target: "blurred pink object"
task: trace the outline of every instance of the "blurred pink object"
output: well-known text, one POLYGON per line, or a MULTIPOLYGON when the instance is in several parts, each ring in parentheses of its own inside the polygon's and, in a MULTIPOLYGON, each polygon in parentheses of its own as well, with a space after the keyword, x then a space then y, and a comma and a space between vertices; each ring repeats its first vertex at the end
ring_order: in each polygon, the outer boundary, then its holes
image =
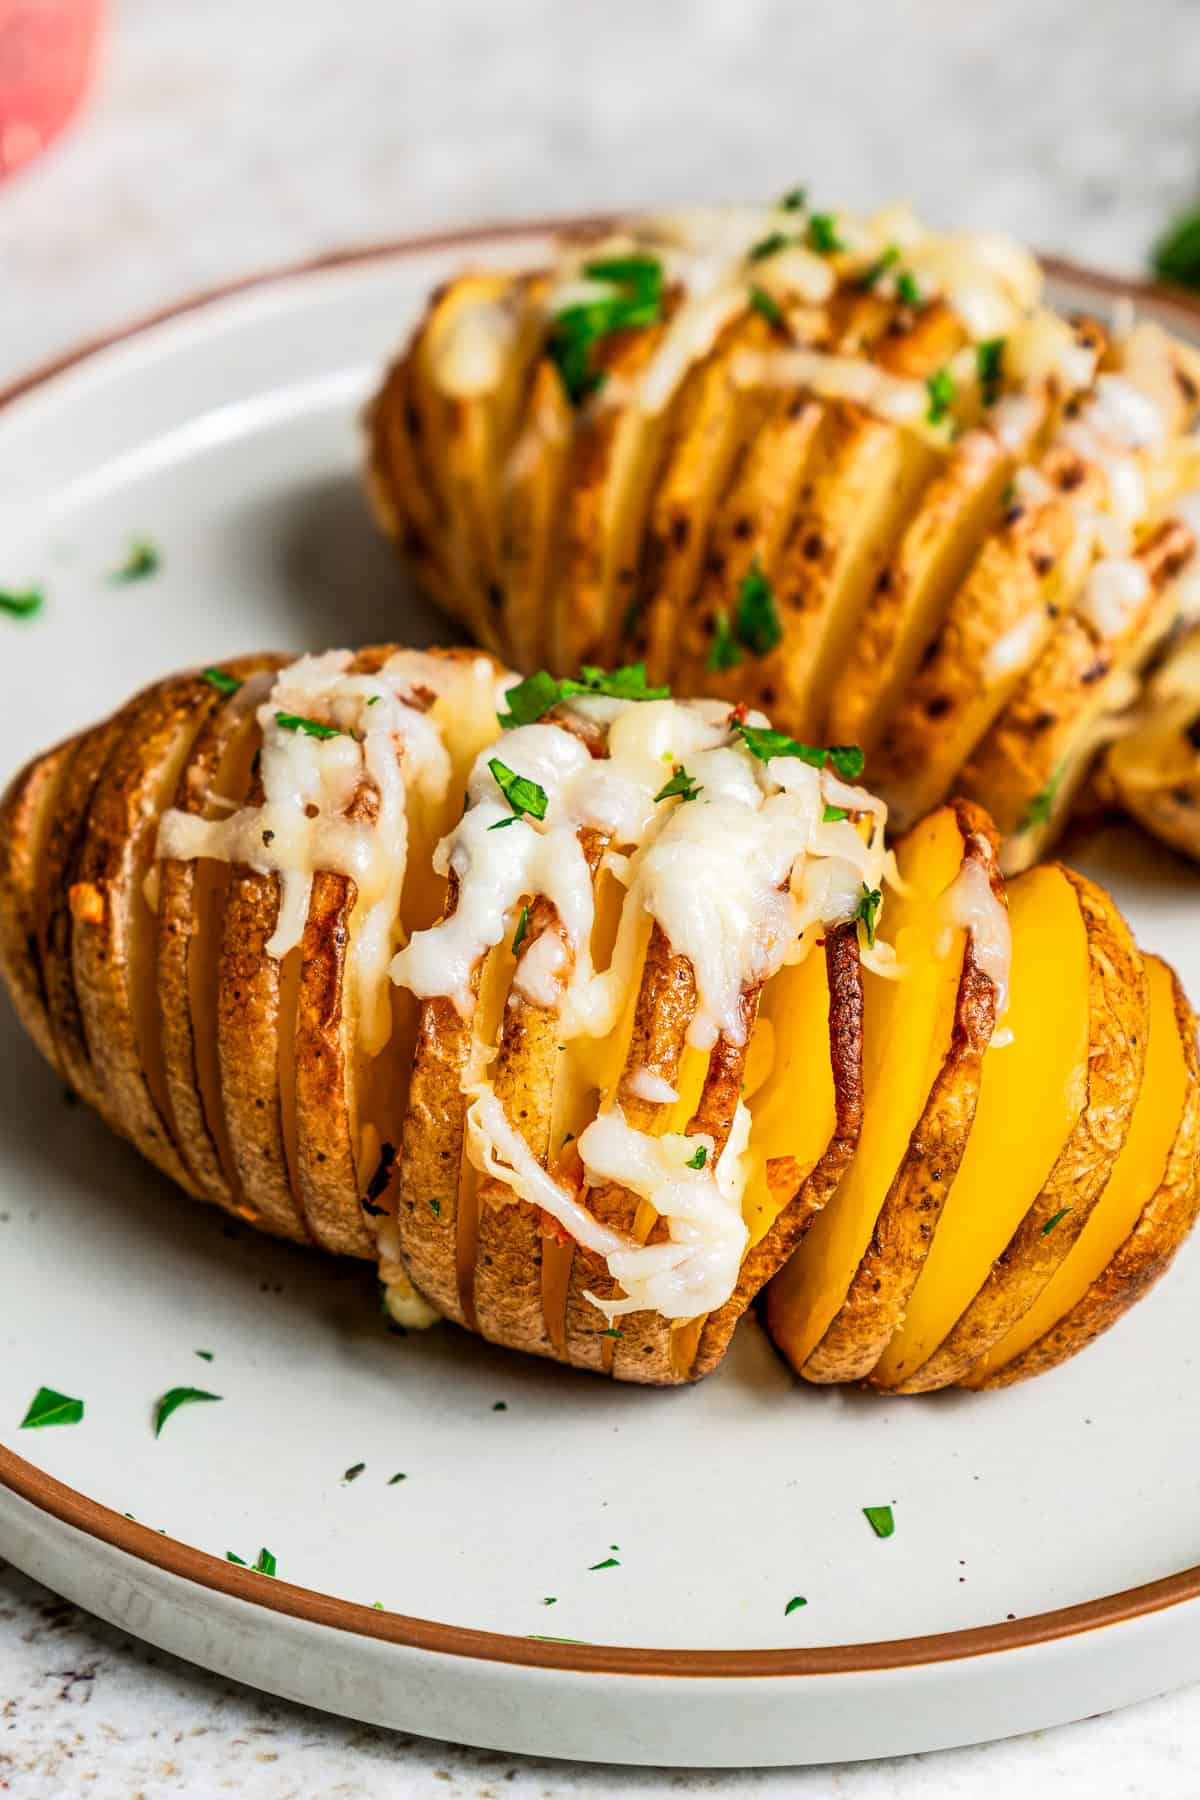
POLYGON ((82 101, 90 85, 96 63, 104 10, 104 0, 0 0, 0 180, 37 155, 66 125, 82 101))

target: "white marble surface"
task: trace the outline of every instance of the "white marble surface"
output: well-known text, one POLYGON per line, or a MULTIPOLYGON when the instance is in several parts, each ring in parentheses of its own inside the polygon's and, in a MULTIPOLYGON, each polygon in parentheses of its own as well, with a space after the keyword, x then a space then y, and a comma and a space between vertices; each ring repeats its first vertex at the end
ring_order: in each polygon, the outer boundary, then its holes
MULTIPOLYGON (((1045 247, 1135 271, 1164 220, 1200 188, 1200 5, 1182 0, 1020 0, 970 5, 958 0, 705 0, 606 0, 600 5, 548 0, 281 0, 123 0, 101 88, 84 122, 42 163, 0 192, 0 385, 31 364, 192 289, 327 248, 450 223, 651 201, 770 194, 801 179, 833 202, 868 203, 902 192, 937 219, 1004 226, 1045 247)), ((1115 1715, 1009 1743, 894 1763, 738 1776, 571 1768, 396 1737, 273 1702, 144 1649, 0 1566, 0 1791, 29 1800, 239 1795, 255 1800, 321 1797, 668 1794, 839 1794, 851 1800, 984 1800, 1016 1790, 1068 1799, 1184 1800, 1200 1785, 1200 1700, 1193 1690, 1115 1715)))

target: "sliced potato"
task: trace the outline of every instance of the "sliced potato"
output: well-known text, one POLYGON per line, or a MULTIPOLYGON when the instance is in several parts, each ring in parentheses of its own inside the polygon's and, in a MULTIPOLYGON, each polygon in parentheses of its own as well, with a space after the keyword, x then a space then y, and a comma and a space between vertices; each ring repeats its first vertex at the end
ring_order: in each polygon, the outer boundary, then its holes
POLYGON ((51 1067, 60 1069, 47 1004, 38 933, 38 876, 60 793, 61 779, 73 746, 68 742, 27 764, 13 779, 0 802, 0 960, 19 1019, 51 1067))
POLYGON ((753 1119, 754 1170, 744 1204, 751 1239, 734 1292, 724 1306, 680 1332, 675 1358, 694 1381, 709 1373, 723 1357, 739 1318, 770 1278, 788 1262, 813 1222, 837 1190, 858 1148, 863 1120, 862 1046, 863 1034, 863 992, 856 927, 843 925, 828 933, 823 959, 811 953, 803 963, 781 971, 765 989, 755 1039, 769 1033, 774 1051, 769 1076, 748 1099, 753 1119), (687 1359, 687 1336, 697 1339, 694 1357, 687 1359))
POLYGON ((1195 543, 1189 530, 1180 522, 1165 522, 1146 539, 1131 562, 1145 578, 1144 594, 1131 606, 1065 614, 1057 623, 1044 650, 958 775, 962 791, 988 807, 1005 842, 1002 857, 1005 874, 1014 874, 1035 861, 1089 772, 1097 747, 1126 701, 1132 680, 1169 627, 1177 605, 1171 582, 1192 560, 1195 543))
POLYGON ((1007 1020, 1013 1041, 990 1047, 974 1127, 922 1272, 901 1324, 869 1378, 875 1385, 911 1394, 955 1382, 1029 1309, 1077 1239, 1127 1136, 1146 1060, 1147 991, 1144 967, 1127 927, 1102 889, 1058 865, 1043 865, 1020 878, 1009 891, 1013 928, 1012 994, 1007 1020))
POLYGON ((203 1191, 177 1145, 161 1049, 157 991, 157 917, 147 896, 146 883, 153 867, 158 818, 170 803, 197 734, 219 702, 217 691, 198 676, 184 676, 154 689, 130 715, 101 772, 92 795, 85 838, 77 865, 77 895, 97 898, 94 910, 77 902, 70 950, 75 986, 92 1065, 121 1131, 163 1172, 195 1196, 203 1191))
POLYGON ((1106 1184, 1073 1246, 1025 1314, 969 1370, 959 1384, 973 1388, 1006 1386, 1059 1365, 1111 1327, 1167 1269, 1200 1208, 1197 1161, 1200 1150, 1200 1066, 1196 1044, 1196 1020, 1173 972, 1157 957, 1146 958, 1151 1012, 1145 1074, 1127 1137, 1106 1184))
POLYGON ((860 1378, 873 1366, 911 1292, 967 1141, 978 1094, 982 1056, 994 1024, 996 999, 992 983, 977 965, 965 928, 955 923, 951 897, 967 863, 978 863, 993 894, 998 890, 993 842, 987 820, 964 805, 933 814, 897 847, 904 888, 886 907, 887 929, 904 972, 898 979, 870 978, 866 984, 863 1021, 863 1124, 856 1155, 841 1184, 767 1295, 767 1322, 778 1347, 798 1371, 815 1382, 860 1378))
POLYGON ((1111 744, 1103 763, 1101 789, 1147 830, 1184 855, 1200 861, 1200 627, 1193 627, 1171 646, 1162 664, 1147 683, 1144 697, 1129 721, 1129 728, 1111 744))
MULTIPOLYGON (((161 1053, 175 1136, 189 1168, 208 1197, 236 1212, 243 1204, 226 1127, 217 1051, 217 950, 229 877, 228 865, 216 862, 163 859, 158 866, 157 991, 161 1053)), ((279 658, 245 658, 226 665, 226 674, 245 685, 205 718, 180 778, 172 804, 182 811, 212 819, 224 816, 244 800, 250 779, 250 764, 260 739, 253 706, 265 689, 266 672, 279 665, 279 658)))

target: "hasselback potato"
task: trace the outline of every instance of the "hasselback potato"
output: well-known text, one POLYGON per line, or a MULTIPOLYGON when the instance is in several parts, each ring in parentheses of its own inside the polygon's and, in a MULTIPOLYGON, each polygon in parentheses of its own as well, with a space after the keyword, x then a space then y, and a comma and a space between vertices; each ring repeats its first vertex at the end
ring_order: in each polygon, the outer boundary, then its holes
POLYGON ((1193 1017, 1166 966, 1140 955, 1111 900, 1084 878, 1048 864, 1003 887, 992 823, 973 801, 940 806, 888 850, 883 805, 858 783, 861 751, 804 744, 727 699, 681 702, 648 685, 642 666, 516 680, 485 653, 373 649, 300 658, 256 657, 170 678, 19 773, 0 807, 0 966, 28 1032, 68 1083, 177 1184, 275 1234, 377 1260, 389 1310, 405 1325, 447 1318, 496 1342, 625 1380, 663 1384, 694 1380, 717 1365, 740 1315, 768 1281, 767 1322, 785 1356, 811 1381, 866 1380, 895 1391, 1004 1382, 1059 1361, 1114 1319, 1167 1263, 1194 1217, 1200 1102, 1193 1017))
MULTIPOLYGON (((484 644, 525 672, 646 658, 650 680, 763 707, 780 728, 809 741, 861 743, 868 780, 903 829, 955 793, 986 807, 1000 830, 1002 868, 1015 873, 1045 853, 1104 747, 1121 732, 1144 672, 1178 624, 1200 480, 1200 353, 1151 322, 1064 320, 1042 304, 1039 267, 1017 246, 995 237, 933 235, 901 208, 863 219, 811 210, 797 192, 764 211, 700 211, 640 220, 563 241, 549 267, 521 273, 469 272, 441 287, 368 411, 368 485, 377 515, 425 586, 484 644)), ((1197 836, 1135 802, 1137 816, 1194 852, 1197 836)))

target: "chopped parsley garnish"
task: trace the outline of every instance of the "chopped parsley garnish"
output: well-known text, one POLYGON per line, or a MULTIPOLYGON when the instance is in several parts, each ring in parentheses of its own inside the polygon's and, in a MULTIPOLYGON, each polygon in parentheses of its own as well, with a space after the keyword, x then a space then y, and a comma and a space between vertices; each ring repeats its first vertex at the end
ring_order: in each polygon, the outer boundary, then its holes
POLYGON ((500 1400, 494 1403, 493 1402, 492 1410, 496 1412, 507 1411, 507 1402, 500 1400))
POLYGON ((349 1485, 359 1478, 364 1471, 366 1466, 365 1462, 358 1462, 345 1470, 341 1479, 342 1485, 349 1485))
POLYGON ((781 250, 799 241, 794 235, 775 230, 752 245, 747 253, 747 260, 753 262, 761 261, 772 256, 781 250))
POLYGON ((810 246, 820 254, 832 254, 845 249, 845 245, 838 232, 835 215, 827 213, 815 213, 810 216, 808 223, 808 235, 810 246))
POLYGON ((747 749, 760 761, 767 762, 776 757, 793 757, 819 769, 828 761, 839 777, 846 780, 855 780, 862 774, 865 760, 861 747, 852 745, 820 747, 799 743, 785 734, 766 728, 755 727, 735 719, 733 729, 742 739, 747 749))
POLYGON ((615 1339, 619 1339, 623 1338, 623 1333, 617 1328, 611 1326, 600 1331, 599 1335, 615 1339))
POLYGON ((752 285, 749 291, 750 306, 756 311, 774 328, 782 328, 785 323, 783 311, 779 304, 768 291, 757 285, 752 285))
POLYGON ((154 1434, 156 1438, 160 1435, 166 1421, 181 1407, 193 1403, 219 1401, 224 1397, 188 1386, 174 1388, 164 1393, 155 1403, 154 1424, 154 1434))
POLYGON ((669 779, 654 797, 654 802, 657 803, 676 796, 684 803, 693 800, 701 789, 682 765, 678 765, 669 779))
POLYGON ((1177 221, 1155 247, 1152 257, 1152 266, 1157 274, 1185 286, 1200 287, 1200 207, 1177 221))
MULTIPOLYGON (((511 808, 515 819, 527 816, 543 821, 547 812, 548 798, 546 792, 540 785, 516 773, 498 758, 489 759, 488 766, 501 792, 511 808)), ((511 822, 506 820, 497 823, 504 824, 511 822)), ((497 829, 495 824, 488 829, 497 829)))
POLYGON ((926 385, 929 401, 927 416, 927 422, 934 425, 941 423, 948 415, 952 406, 956 392, 954 379, 948 368, 942 367, 927 378, 926 385))
POLYGON ((1051 817, 1058 791, 1066 771, 1065 764, 1056 770, 1042 790, 1034 797, 1021 820, 1019 829, 1024 832, 1047 823, 1051 817))
POLYGON ((882 276, 899 260, 900 252, 897 246, 889 245, 862 273, 858 278, 856 284, 862 291, 871 291, 882 276))
POLYGON ((789 1615, 793 1612, 807 1605, 807 1599, 802 1596, 796 1595, 789 1600, 785 1607, 785 1617, 789 1615))
POLYGON ((795 211, 803 210, 806 206, 807 190, 800 185, 787 191, 777 203, 780 210, 795 211))
POLYGON ((297 732, 316 739, 323 740, 345 734, 337 727, 322 723, 302 715, 296 715, 278 711, 274 715, 276 724, 282 729, 297 732))
POLYGON ((837 806, 826 804, 823 811, 823 823, 829 824, 846 820, 850 817, 848 810, 837 806))
POLYGON ((389 1487, 397 1485, 407 1479, 405 1472, 397 1472, 391 1476, 387 1484, 389 1487))
POLYGON ((707 1161, 708 1150, 706 1145, 699 1144, 691 1157, 687 1159, 684 1166, 692 1170, 703 1170, 707 1161))
POLYGON ((1063 1207, 1053 1214, 1041 1228, 1041 1235, 1045 1236, 1057 1226, 1074 1208, 1068 1207, 1063 1207))
POLYGON ((397 1153, 394 1145, 389 1142, 381 1144, 380 1160, 370 1181, 362 1201, 363 1209, 371 1216, 380 1216, 386 1211, 378 1203, 389 1184, 397 1153))
POLYGON ((862 1509, 865 1516, 876 1536, 880 1538, 887 1538, 894 1534, 895 1526, 893 1512, 890 1505, 882 1506, 867 1506, 862 1509))
POLYGON ((193 1352, 197 1357, 210 1363, 214 1360, 214 1353, 209 1350, 198 1349, 193 1352))
POLYGON ((976 346, 976 360, 982 400, 985 406, 992 406, 1000 395, 1003 379, 1003 370, 1006 342, 1003 338, 998 337, 981 341, 976 346))
POLYGON ((583 266, 586 278, 614 283, 617 293, 569 306, 555 316, 547 342, 547 353, 557 367, 572 405, 580 403, 603 384, 604 374, 592 367, 592 349, 600 339, 618 330, 644 327, 658 322, 662 315, 662 267, 657 258, 638 255, 595 260, 583 266))
MULTIPOLYGON (((277 1574, 277 1558, 268 1548, 262 1547, 252 1567, 253 1572, 273 1577, 277 1574)), ((225 1554, 227 1561, 244 1568, 252 1566, 235 1553, 227 1550, 225 1554)))
POLYGON ((552 1605, 557 1603, 557 1596, 545 1596, 540 1603, 546 1606, 552 1605))
POLYGON ((112 572, 111 579, 117 583, 129 583, 147 578, 157 572, 161 565, 161 554, 149 539, 139 538, 132 541, 126 561, 112 572))
POLYGON ((223 695, 231 695, 237 692, 242 686, 241 680, 216 667, 208 667, 202 671, 202 679, 223 695))
POLYGON ((739 665, 744 650, 757 657, 764 657, 779 645, 783 634, 772 585, 755 557, 739 585, 732 627, 723 611, 716 613, 714 638, 708 657, 709 670, 725 670, 739 665))
POLYGON ((916 308, 924 304, 918 281, 911 271, 903 270, 898 275, 896 281, 897 296, 903 304, 916 308))
POLYGON ((858 906, 853 916, 854 920, 862 925, 868 948, 874 947, 876 936, 876 925, 878 913, 882 902, 882 893, 880 889, 870 889, 864 884, 858 906))
POLYGON ((670 698, 669 686, 651 687, 646 684, 645 662, 639 662, 608 671, 589 665, 581 667, 579 678, 557 679, 544 670, 526 678, 507 691, 508 711, 498 715, 500 724, 506 729, 537 722, 561 701, 574 697, 591 695, 639 702, 670 698))
POLYGON ((33 1398, 21 1423, 21 1429, 80 1423, 84 1416, 85 1404, 83 1400, 70 1397, 42 1385, 33 1398))
POLYGON ((431 1211, 434 1217, 440 1219, 441 1213, 440 1200, 433 1198, 429 1202, 431 1211))
POLYGON ((44 591, 35 588, 26 590, 0 590, 0 611, 14 617, 23 618, 33 617, 42 610, 45 603, 44 591))
POLYGON ((607 1569, 612 1567, 621 1566, 618 1559, 611 1556, 589 1567, 589 1572, 593 1572, 607 1569))
POLYGON ((520 914, 517 926, 511 944, 511 949, 513 956, 517 954, 527 934, 529 918, 529 905, 523 905, 520 914))

